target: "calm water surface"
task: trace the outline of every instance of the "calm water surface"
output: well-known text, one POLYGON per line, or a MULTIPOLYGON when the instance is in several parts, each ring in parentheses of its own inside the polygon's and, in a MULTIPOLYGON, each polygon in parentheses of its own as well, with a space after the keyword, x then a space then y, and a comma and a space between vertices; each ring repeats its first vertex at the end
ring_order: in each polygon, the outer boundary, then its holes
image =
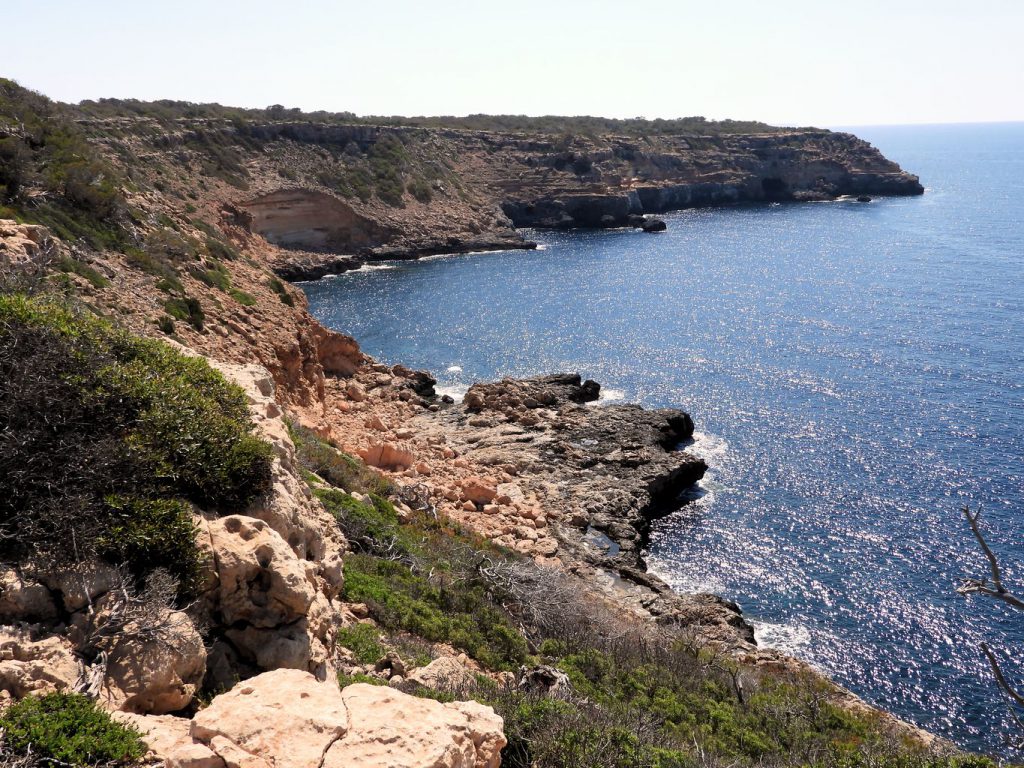
POLYGON ((863 128, 857 132, 923 179, 926 196, 873 202, 766 205, 680 212, 666 216, 668 232, 655 236, 629 231, 534 233, 544 250, 448 257, 396 264, 304 285, 314 314, 329 326, 352 333, 373 356, 431 370, 454 392, 473 381, 571 369, 602 382, 608 397, 689 410, 702 436, 697 445, 712 465, 698 499, 658 525, 649 552, 651 567, 681 590, 710 590, 737 600, 757 626, 760 641, 806 658, 870 701, 968 746, 1002 752, 1009 718, 976 647, 984 638, 1001 650, 1009 674, 1024 681, 1024 617, 953 591, 963 574, 984 575, 985 566, 960 515, 961 504, 980 506, 1009 583, 1024 583, 1024 125, 863 128))

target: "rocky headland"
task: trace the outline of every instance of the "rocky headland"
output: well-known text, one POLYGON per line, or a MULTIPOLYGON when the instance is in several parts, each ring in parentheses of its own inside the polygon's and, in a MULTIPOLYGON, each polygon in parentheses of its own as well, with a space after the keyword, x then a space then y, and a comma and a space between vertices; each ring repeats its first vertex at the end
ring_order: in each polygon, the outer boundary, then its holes
MULTIPOLYGON (((65 108, 0 80, 2 140, 24 142, 17 188, 9 181, 0 223, 0 298, 67 304, 71 317, 99 317, 137 337, 160 340, 188 360, 205 361, 244 394, 252 435, 267 445, 259 494, 212 504, 190 499, 183 507, 199 556, 189 599, 148 600, 111 555, 82 558, 65 568, 13 555, 0 568, 0 709, 49 693, 80 693, 140 732, 152 755, 170 768, 359 765, 475 767, 564 764, 569 747, 595 759, 658 749, 676 758, 715 755, 708 764, 796 764, 849 754, 945 760, 950 746, 869 706, 798 660, 759 647, 738 606, 715 595, 676 595, 643 565, 642 553, 652 521, 679 508, 679 494, 703 477, 707 464, 687 450, 695 425, 683 411, 600 403, 600 385, 570 373, 473 385, 460 403, 436 394, 431 374, 373 360, 354 339, 318 325, 299 290, 280 279, 318 276, 377 259, 528 245, 518 226, 623 226, 640 216, 686 206, 859 194, 920 194, 920 183, 849 134, 808 131, 637 137, 525 135, 473 130, 214 117, 125 102, 65 108), (49 127, 58 121, 86 159, 84 189, 44 174, 49 127)), ((0 333, 12 334, 32 311, 6 309, 0 333)))

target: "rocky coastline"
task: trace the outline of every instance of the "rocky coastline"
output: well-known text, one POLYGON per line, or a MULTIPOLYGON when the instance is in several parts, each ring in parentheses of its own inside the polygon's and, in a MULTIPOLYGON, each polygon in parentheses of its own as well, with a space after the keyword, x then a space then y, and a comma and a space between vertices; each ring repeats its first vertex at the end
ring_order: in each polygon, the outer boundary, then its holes
MULTIPOLYGON (((260 493, 216 505, 192 498, 180 500, 189 545, 197 548, 194 600, 146 603, 116 564, 97 556, 60 569, 26 559, 0 563, 0 710, 44 694, 81 695, 142 733, 153 758, 169 768, 254 768, 374 765, 496 768, 516 732, 495 711, 505 697, 541 712, 570 710, 584 725, 619 705, 598 686, 579 696, 602 665, 659 672, 649 688, 675 696, 661 677, 678 683, 681 724, 712 716, 688 714, 714 697, 715 712, 743 719, 761 688, 815 717, 825 703, 851 735, 868 728, 882 744, 945 756, 949 745, 864 703, 799 660, 759 647, 738 605, 714 595, 678 595, 646 568, 642 555, 653 521, 680 508, 680 493, 702 478, 708 465, 688 450, 695 426, 686 412, 600 402, 600 385, 571 372, 473 385, 459 403, 437 394, 431 374, 373 360, 352 337, 324 328, 309 314, 304 293, 285 282, 353 269, 369 260, 531 245, 516 227, 642 225, 658 208, 846 194, 920 194, 919 182, 851 135, 782 130, 766 135, 564 137, 476 131, 150 117, 136 110, 112 118, 69 107, 96 166, 122 184, 101 216, 30 175, 15 218, 0 218, 0 297, 36 295, 68 307, 66 318, 101 317, 122 332, 163 342, 154 358, 233 389, 247 431, 264 446, 260 493), (84 218, 90 229, 65 216, 46 217, 45 203, 84 218), (551 665, 579 663, 576 678, 551 665), (376 185, 364 195, 359 170, 376 185), (532 632, 546 620, 558 633, 532 632)), ((800 730, 832 748, 832 725, 800 730)), ((635 709, 640 736, 659 726, 649 712, 635 709)), ((44 106, 2 81, 0 85, 38 111, 44 106)), ((773 698, 759 712, 774 719, 779 709, 773 698)))

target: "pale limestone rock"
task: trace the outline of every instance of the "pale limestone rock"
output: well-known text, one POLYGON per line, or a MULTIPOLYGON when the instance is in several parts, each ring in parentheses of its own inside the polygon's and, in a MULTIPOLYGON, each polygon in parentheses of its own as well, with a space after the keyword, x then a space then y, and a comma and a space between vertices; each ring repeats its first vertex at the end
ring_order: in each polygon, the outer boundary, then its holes
POLYGON ((165 768, 226 768, 224 759, 215 753, 208 747, 193 740, 190 734, 191 720, 167 715, 143 715, 125 712, 113 712, 112 717, 117 721, 138 731, 153 756, 164 761, 165 768))
POLYGON ((372 442, 368 447, 363 448, 358 451, 361 458, 371 466, 396 471, 401 471, 409 468, 415 463, 415 456, 412 452, 401 446, 388 442, 372 442))
POLYGON ((66 639, 54 636, 34 641, 29 630, 9 626, 0 628, 0 691, 7 692, 16 699, 29 695, 72 690, 83 671, 82 666, 75 656, 73 645, 66 639))
POLYGON ((502 719, 490 708, 474 702, 457 702, 448 704, 412 697, 387 687, 358 684, 346 688, 340 693, 349 711, 349 729, 345 737, 333 744, 324 757, 322 768, 370 768, 374 766, 389 766, 395 768, 497 768, 500 764, 500 752, 506 743, 502 719))
POLYGON ((0 623, 6 624, 18 621, 44 621, 54 619, 57 615, 57 608, 50 592, 44 585, 26 578, 13 568, 1 567, 0 572, 0 623))
POLYGON ((476 686, 476 679, 473 672, 453 657, 443 656, 432 661, 424 667, 413 670, 406 678, 411 681, 436 690, 456 692, 461 692, 476 686))
POLYGON ((263 521, 239 515, 232 515, 207 522, 211 549, 211 561, 216 571, 217 583, 212 599, 225 624, 243 622, 257 627, 271 628, 297 621, 305 616, 314 599, 314 585, 310 583, 303 565, 279 534, 263 521))
POLYGON ((240 683, 230 691, 215 698, 209 707, 199 712, 192 721, 190 733, 195 740, 207 745, 230 763, 255 766, 257 758, 277 768, 318 768, 327 749, 350 729, 348 709, 335 683, 318 683, 310 674, 297 670, 275 670, 240 683), (247 752, 253 762, 240 760, 247 752))
POLYGON ((206 650, 201 636, 187 615, 182 612, 164 609, 159 636, 143 639, 132 634, 137 628, 129 624, 110 650, 100 695, 103 701, 110 707, 134 712, 161 715, 182 709, 188 705, 201 686, 206 670, 206 650))
POLYGON ((491 480, 475 476, 466 478, 460 481, 463 492, 463 496, 465 499, 481 505, 491 503, 497 495, 497 490, 495 485, 491 480))

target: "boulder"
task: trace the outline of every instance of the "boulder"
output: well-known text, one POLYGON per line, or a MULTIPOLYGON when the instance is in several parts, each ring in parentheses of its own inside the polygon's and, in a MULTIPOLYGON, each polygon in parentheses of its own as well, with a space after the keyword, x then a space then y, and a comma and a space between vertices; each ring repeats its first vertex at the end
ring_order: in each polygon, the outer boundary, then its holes
POLYGON ((225 624, 240 622, 257 627, 270 628, 294 622, 304 618, 314 598, 314 589, 303 562, 299 560, 278 533, 264 521, 240 515, 232 515, 207 522, 212 561, 217 583, 210 596, 225 624))
POLYGON ((84 671, 74 652, 74 647, 66 639, 54 636, 36 640, 28 630, 12 627, 0 627, 0 690, 17 699, 29 695, 73 690, 84 671))
POLYGON ((322 764, 323 768, 376 768, 380 766, 395 768, 498 768, 501 761, 500 751, 507 743, 503 733, 503 721, 491 708, 475 702, 457 702, 445 704, 409 696, 388 687, 357 684, 346 688, 340 693, 349 711, 349 732, 327 750, 322 764))
POLYGON ((48 621, 57 617, 57 608, 50 591, 47 587, 26 577, 13 568, 0 568, 0 624, 6 624, 18 621, 48 621))
POLYGON ((465 499, 476 504, 486 505, 493 501, 497 495, 497 491, 496 484, 487 479, 475 476, 463 479, 460 483, 463 493, 465 499))
POLYGON ((192 738, 223 757, 229 764, 248 765, 267 764, 277 768, 318 768, 330 746, 349 732, 348 707, 335 683, 319 683, 310 674, 296 670, 274 670, 238 684, 228 692, 216 697, 209 707, 198 712, 192 721, 190 731, 192 738))
POLYGON ((528 669, 524 667, 521 671, 519 686, 520 690, 556 697, 564 697, 571 693, 571 685, 567 674, 553 667, 546 665, 540 665, 528 669))
POLYGON ((408 680, 428 688, 442 691, 455 692, 463 692, 476 686, 476 678, 472 671, 452 657, 444 656, 432 661, 424 667, 413 670, 407 677, 408 680))
POLYGON ((358 684, 341 690, 332 682, 319 682, 306 672, 276 669, 238 684, 195 715, 193 720, 118 715, 119 719, 139 729, 156 757, 164 760, 166 768, 443 768, 498 768, 504 744, 503 721, 489 708, 474 702, 441 703, 413 697, 387 687, 358 684))
POLYGON ((187 615, 182 612, 163 609, 157 620, 159 630, 136 634, 138 628, 129 624, 117 638, 109 652, 100 695, 108 706, 132 712, 159 715, 180 710, 189 705, 202 684, 206 669, 206 650, 201 636, 187 615))
POLYGON ((650 233, 655 233, 665 231, 667 228, 665 221, 657 218, 651 218, 649 217, 644 219, 641 228, 643 232, 650 233))

